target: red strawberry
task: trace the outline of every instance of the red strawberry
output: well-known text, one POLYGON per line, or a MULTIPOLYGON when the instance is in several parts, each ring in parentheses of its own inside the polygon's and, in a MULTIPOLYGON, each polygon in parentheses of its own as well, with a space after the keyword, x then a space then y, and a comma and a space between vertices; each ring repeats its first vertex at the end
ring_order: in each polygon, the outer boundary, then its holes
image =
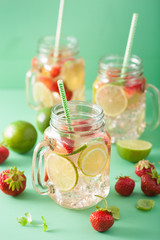
POLYGON ((147 197, 148 196, 154 196, 160 194, 160 177, 155 169, 151 169, 152 173, 151 174, 149 173, 150 174, 147 173, 141 176, 141 189, 147 197))
POLYGON ((88 131, 92 128, 90 127, 92 126, 88 125, 88 121, 86 120, 82 120, 78 119, 78 120, 72 122, 74 126, 74 124, 77 126, 74 127, 74 131, 80 132, 87 131, 88 131))
POLYGON ((92 226, 96 231, 103 232, 108 230, 114 223, 114 219, 106 209, 106 211, 100 210, 96 211, 92 213, 91 213, 90 217, 90 221, 92 225, 92 226))
POLYGON ((73 152, 74 145, 74 141, 71 139, 65 137, 61 137, 61 139, 56 141, 57 144, 56 145, 55 150, 54 148, 55 152, 62 154, 68 154, 72 152, 73 152))
POLYGON ((135 170, 135 174, 140 177, 144 174, 149 173, 151 173, 151 169, 155 169, 154 165, 147 160, 143 160, 139 161, 136 165, 135 170))
POLYGON ((31 65, 32 67, 36 67, 38 64, 38 60, 35 56, 31 61, 31 65))
POLYGON ((128 95, 129 96, 135 94, 137 92, 141 93, 144 92, 145 85, 146 79, 144 77, 141 79, 136 79, 136 80, 132 77, 134 76, 126 76, 126 83, 124 89, 128 95))
POLYGON ((43 83, 50 91, 54 91, 54 84, 51 78, 43 76, 40 76, 38 80, 38 81, 43 83))
POLYGON ((0 146, 0 164, 4 162, 8 157, 9 155, 9 151, 6 147, 2 146, 0 146))
POLYGON ((71 100, 73 95, 72 91, 70 91, 70 90, 66 88, 66 86, 64 86, 65 88, 65 90, 67 101, 70 101, 71 100))
POLYGON ((115 189, 120 195, 127 196, 131 195, 132 191, 133 192, 135 185, 134 179, 133 181, 130 177, 126 176, 122 177, 120 176, 118 179, 118 180, 115 185, 115 189))
POLYGON ((14 167, 14 169, 12 168, 10 168, 1 172, 0 175, 0 188, 5 194, 9 195, 14 196, 18 195, 24 191, 26 186, 26 176, 22 173, 24 173, 24 171, 22 172, 16 169, 18 168, 14 167))
POLYGON ((60 73, 61 69, 60 65, 54 65, 51 70, 50 72, 50 76, 53 78, 57 77, 60 73))

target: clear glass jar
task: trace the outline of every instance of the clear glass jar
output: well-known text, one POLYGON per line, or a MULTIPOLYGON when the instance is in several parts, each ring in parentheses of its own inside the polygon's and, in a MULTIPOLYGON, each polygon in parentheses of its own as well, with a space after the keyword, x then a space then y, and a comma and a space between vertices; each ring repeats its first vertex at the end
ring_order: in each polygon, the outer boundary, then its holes
POLYGON ((110 187, 110 148, 111 140, 109 135, 104 128, 103 110, 98 105, 91 103, 80 101, 69 101, 69 106, 71 117, 71 124, 67 124, 65 117, 62 104, 58 104, 53 108, 51 117, 50 126, 45 131, 44 136, 44 140, 35 147, 33 158, 33 169, 32 167, 33 185, 35 190, 41 194, 48 194, 55 202, 64 207, 72 209, 81 209, 90 207, 98 203, 101 199, 94 195, 99 195, 105 198, 108 195, 110 187), (44 159, 44 167, 41 166, 43 161, 44 159), (41 179, 44 179, 43 185, 41 179))
POLYGON ((106 129, 111 136, 111 141, 114 142, 120 139, 137 138, 142 134, 146 126, 147 125, 153 128, 157 127, 159 124, 159 119, 160 114, 159 109, 160 105, 159 96, 159 92, 157 88, 151 84, 147 84, 145 77, 143 75, 143 69, 142 60, 138 57, 134 55, 130 58, 129 62, 125 70, 126 70, 124 74, 121 74, 121 70, 123 65, 123 57, 116 55, 111 56, 105 56, 100 59, 99 64, 98 75, 93 85, 93 102, 99 104, 103 108, 105 116, 106 129), (145 116, 146 108, 146 104, 145 95, 147 91, 151 94, 153 102, 153 117, 152 121, 146 124, 145 116))
POLYGON ((64 82, 67 99, 68 101, 73 100, 84 100, 84 60, 78 56, 79 52, 78 42, 75 38, 71 37, 67 37, 61 38, 59 52, 56 62, 53 57, 54 53, 55 37, 47 36, 39 40, 38 45, 38 56, 33 58, 31 64, 31 69, 27 72, 26 77, 26 95, 29 106, 36 110, 38 110, 44 107, 51 107, 61 102, 61 101, 58 89, 57 82, 61 78, 64 82))

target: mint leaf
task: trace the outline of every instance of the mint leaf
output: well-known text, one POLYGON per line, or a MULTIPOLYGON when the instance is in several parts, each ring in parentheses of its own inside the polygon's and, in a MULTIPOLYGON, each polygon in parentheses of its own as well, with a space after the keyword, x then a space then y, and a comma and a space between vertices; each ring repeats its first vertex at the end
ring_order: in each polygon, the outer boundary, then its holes
POLYGON ((110 206, 110 208, 109 206, 107 210, 110 210, 114 219, 117 220, 121 219, 120 218, 120 210, 115 206, 110 206))
POLYGON ((43 220, 44 230, 45 231, 49 230, 48 229, 48 225, 47 227, 45 220, 43 216, 41 216, 42 220, 43 220))
POLYGON ((26 213, 24 214, 27 218, 28 223, 31 223, 32 221, 32 217, 30 213, 26 213))
POLYGON ((155 204, 154 200, 144 199, 139 199, 137 202, 137 209, 144 210, 142 211, 147 211, 153 208, 155 204))
POLYGON ((27 225, 28 221, 27 222, 27 218, 23 217, 18 217, 17 219, 18 223, 19 223, 23 226, 27 225))

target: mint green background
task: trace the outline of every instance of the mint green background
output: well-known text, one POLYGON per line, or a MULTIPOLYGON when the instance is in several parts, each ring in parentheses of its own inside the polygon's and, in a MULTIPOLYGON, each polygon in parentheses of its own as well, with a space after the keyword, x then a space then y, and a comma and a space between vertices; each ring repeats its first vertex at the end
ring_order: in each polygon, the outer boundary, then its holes
MULTIPOLYGON (((97 73, 98 61, 101 56, 114 53, 123 55, 124 53, 133 12, 139 12, 139 17, 132 52, 143 58, 145 75, 148 82, 153 83, 159 88, 160 84, 159 59, 160 53, 160 32, 159 28, 160 20, 160 0, 66 0, 63 28, 63 34, 77 37, 79 41, 81 56, 85 59, 86 65, 86 86, 90 87, 95 78, 97 73)), ((25 73, 30 67, 31 58, 36 55, 37 45, 38 39, 42 36, 55 34, 56 30, 57 17, 59 4, 59 0, 0 0, 0 84, 0 88, 25 88, 25 73)))
MULTIPOLYGON (((94 240, 101 240, 105 239, 112 240, 136 240, 158 240, 160 235, 160 196, 149 198, 155 200, 155 207, 149 212, 143 212, 136 209, 136 203, 139 198, 148 198, 140 191, 140 180, 134 173, 134 164, 121 159, 118 155, 115 146, 112 144, 111 155, 111 189, 108 198, 109 205, 115 205, 120 209, 121 215, 121 219, 115 222, 114 226, 105 233, 99 233, 93 230, 90 224, 89 219, 90 214, 95 210, 95 207, 82 211, 75 211, 64 209, 57 205, 47 196, 41 196, 33 190, 31 179, 31 167, 33 150, 25 155, 21 155, 10 151, 10 155, 4 164, 0 165, 0 171, 6 169, 10 166, 16 165, 19 169, 24 170, 27 177, 27 187, 24 193, 16 197, 11 197, 4 194, 0 191, 0 239, 26 240, 31 239, 48 240, 52 239, 57 240, 79 240, 83 239, 94 240), (121 174, 130 175, 136 182, 136 186, 132 195, 126 198, 117 194, 114 189, 115 181, 115 177, 121 174), (45 233, 39 228, 29 226, 23 227, 17 223, 16 218, 23 215, 26 212, 30 212, 35 221, 40 221, 43 214, 49 227, 49 231, 45 233)), ((98 59, 104 54, 119 53, 123 54, 125 49, 128 33, 133 12, 140 13, 132 52, 138 55, 143 59, 145 72, 148 82, 155 84, 160 89, 159 56, 160 58, 160 31, 159 27, 160 19, 160 0, 154 0, 66 0, 63 30, 63 35, 72 35, 77 37, 79 41, 81 54, 84 58, 86 63, 86 100, 91 101, 91 85, 96 76, 98 59)), ((34 120, 36 113, 28 107, 25 98, 25 74, 30 65, 31 58, 36 54, 36 49, 37 41, 41 36, 54 34, 56 26, 59 0, 4 0, 0 0, 0 114, 0 135, 1 137, 5 127, 11 122, 18 120, 25 120, 35 124, 34 120)), ((158 163, 160 154, 160 126, 156 130, 149 132, 146 130, 142 137, 145 140, 152 142, 153 148, 147 159, 153 162, 160 173, 160 167, 158 163)), ((42 134, 38 133, 38 142, 42 140, 42 134)), ((150 114, 151 107, 148 111, 150 114)))

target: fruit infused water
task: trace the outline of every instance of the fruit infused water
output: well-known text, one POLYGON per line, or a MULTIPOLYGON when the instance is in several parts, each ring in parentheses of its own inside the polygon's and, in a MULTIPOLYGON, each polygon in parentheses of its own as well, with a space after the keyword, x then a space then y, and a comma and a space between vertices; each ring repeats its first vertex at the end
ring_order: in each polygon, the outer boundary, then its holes
POLYGON ((84 100, 84 60, 78 56, 79 50, 78 44, 76 39, 72 37, 61 38, 59 48, 58 55, 55 62, 54 56, 54 52, 55 38, 50 36, 40 39, 38 46, 38 56, 33 58, 31 62, 31 69, 27 72, 26 79, 26 92, 27 100, 30 106, 35 109, 38 110, 44 107, 51 107, 61 102, 57 82, 60 79, 62 79, 64 83, 67 99, 68 101, 73 100, 84 100))
POLYGON ((74 209, 81 209, 93 206, 102 200, 94 195, 99 195, 105 198, 108 195, 110 187, 110 182, 109 178, 110 174, 110 148, 111 140, 109 135, 104 128, 103 110, 98 105, 91 103, 80 101, 71 101, 68 102, 71 118, 71 124, 67 124, 62 104, 59 104, 54 107, 52 111, 50 126, 45 131, 44 136, 44 140, 35 148, 33 160, 33 183, 35 190, 42 194, 48 194, 55 202, 64 207, 74 209), (44 184, 41 184, 40 173, 40 166, 38 169, 38 175, 36 169, 37 160, 39 167, 44 157, 44 184), (44 193, 40 189, 40 185, 47 189, 44 193), (38 184, 36 184, 35 177, 36 173, 38 177, 38 184))
POLYGON ((146 125, 145 118, 146 105, 145 101, 145 97, 146 89, 153 94, 155 98, 153 102, 155 111, 155 115, 157 119, 155 125, 158 123, 158 116, 159 112, 158 101, 159 96, 158 91, 154 86, 150 84, 146 84, 146 80, 143 75, 143 71, 142 62, 140 58, 136 56, 132 56, 129 61, 125 70, 126 70, 122 78, 121 72, 123 61, 123 57, 117 56, 106 56, 100 59, 99 66, 98 75, 93 85, 93 102, 100 105, 103 108, 105 116, 105 125, 107 130, 111 136, 112 142, 114 142, 120 139, 131 138, 137 138, 141 135, 144 130, 146 125))

